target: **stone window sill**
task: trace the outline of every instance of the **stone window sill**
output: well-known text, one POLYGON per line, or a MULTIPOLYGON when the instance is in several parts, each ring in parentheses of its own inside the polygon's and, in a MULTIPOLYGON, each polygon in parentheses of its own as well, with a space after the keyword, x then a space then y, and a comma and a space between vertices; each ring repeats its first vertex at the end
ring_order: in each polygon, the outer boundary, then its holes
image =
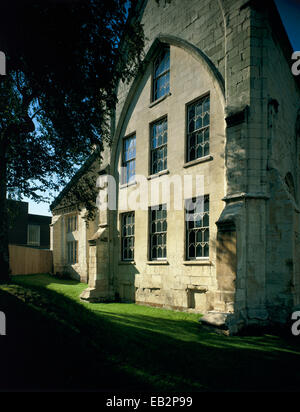
POLYGON ((212 266, 212 262, 210 260, 206 260, 202 259, 204 260, 196 260, 184 261, 183 264, 187 266, 212 266))
POLYGON ((121 189, 136 185, 138 183, 135 181, 133 182, 122 184, 119 186, 120 188, 121 189))
POLYGON ((134 261, 120 261, 119 260, 118 265, 136 265, 136 262, 134 261))
POLYGON ((146 261, 147 265, 169 265, 169 262, 165 260, 155 260, 151 261, 147 261, 147 263, 146 261))
POLYGON ((202 163, 213 160, 213 156, 212 155, 208 155, 194 160, 186 163, 182 166, 185 168, 186 168, 202 163))
POLYGON ((171 96, 171 93, 169 93, 156 100, 151 103, 150 102, 149 108, 151 108, 156 105, 163 101, 164 100, 168 97, 171 96))
POLYGON ((161 176, 166 175, 170 173, 168 169, 167 169, 165 170, 164 170, 155 174, 150 175, 146 178, 149 180, 151 180, 161 176))

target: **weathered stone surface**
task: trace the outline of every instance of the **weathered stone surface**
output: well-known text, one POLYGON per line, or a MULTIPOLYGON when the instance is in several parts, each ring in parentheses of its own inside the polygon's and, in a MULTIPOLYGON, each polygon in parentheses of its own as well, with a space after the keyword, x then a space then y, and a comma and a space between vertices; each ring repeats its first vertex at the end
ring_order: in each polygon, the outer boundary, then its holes
POLYGON ((210 312, 203 316, 200 320, 201 323, 213 326, 220 327, 225 327, 226 325, 226 321, 228 314, 224 313, 216 312, 210 312))

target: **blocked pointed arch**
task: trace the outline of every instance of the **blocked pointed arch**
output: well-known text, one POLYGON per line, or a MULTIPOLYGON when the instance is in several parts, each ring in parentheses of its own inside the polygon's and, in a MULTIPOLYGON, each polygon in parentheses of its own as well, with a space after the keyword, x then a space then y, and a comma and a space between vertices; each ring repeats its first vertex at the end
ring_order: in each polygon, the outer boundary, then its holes
POLYGON ((194 45, 176 36, 165 34, 161 34, 156 37, 149 49, 143 62, 140 70, 133 82, 128 93, 121 112, 113 138, 112 144, 111 159, 112 170, 115 170, 116 152, 122 128, 128 111, 148 66, 155 57, 163 45, 175 46, 184 50, 191 55, 198 61, 200 62, 215 83, 219 90, 219 94, 223 101, 224 106, 225 104, 225 83, 222 75, 214 64, 205 53, 194 45))

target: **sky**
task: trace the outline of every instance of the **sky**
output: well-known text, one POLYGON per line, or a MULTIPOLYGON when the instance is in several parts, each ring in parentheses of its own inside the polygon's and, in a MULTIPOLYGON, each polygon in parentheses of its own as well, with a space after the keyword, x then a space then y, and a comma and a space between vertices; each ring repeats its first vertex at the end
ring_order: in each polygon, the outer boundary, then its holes
POLYGON ((282 19, 284 25, 293 47, 295 51, 300 51, 300 0, 275 0, 277 7, 282 19))
POLYGON ((26 197, 25 197, 21 200, 29 203, 29 212, 30 214, 34 214, 48 216, 52 216, 52 215, 49 208, 49 203, 40 202, 40 203, 33 202, 32 200, 26 197))
MULTIPOLYGON (((275 0, 278 9, 294 50, 295 51, 300 51, 300 0, 275 0)), ((31 201, 30 199, 24 198, 23 200, 29 202, 29 213, 36 214, 51 216, 51 213, 49 209, 49 204, 42 202, 38 204, 31 201)))

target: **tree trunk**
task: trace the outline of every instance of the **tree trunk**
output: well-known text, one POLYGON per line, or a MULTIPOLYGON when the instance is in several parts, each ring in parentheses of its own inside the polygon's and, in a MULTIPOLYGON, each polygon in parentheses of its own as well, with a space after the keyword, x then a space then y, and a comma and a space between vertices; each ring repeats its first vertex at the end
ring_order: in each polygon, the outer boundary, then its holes
POLYGON ((5 149, 4 145, 1 145, 0 148, 0 283, 7 283, 9 280, 9 259, 8 236, 8 225, 7 202, 6 198, 7 192, 7 166, 6 162, 5 149))

